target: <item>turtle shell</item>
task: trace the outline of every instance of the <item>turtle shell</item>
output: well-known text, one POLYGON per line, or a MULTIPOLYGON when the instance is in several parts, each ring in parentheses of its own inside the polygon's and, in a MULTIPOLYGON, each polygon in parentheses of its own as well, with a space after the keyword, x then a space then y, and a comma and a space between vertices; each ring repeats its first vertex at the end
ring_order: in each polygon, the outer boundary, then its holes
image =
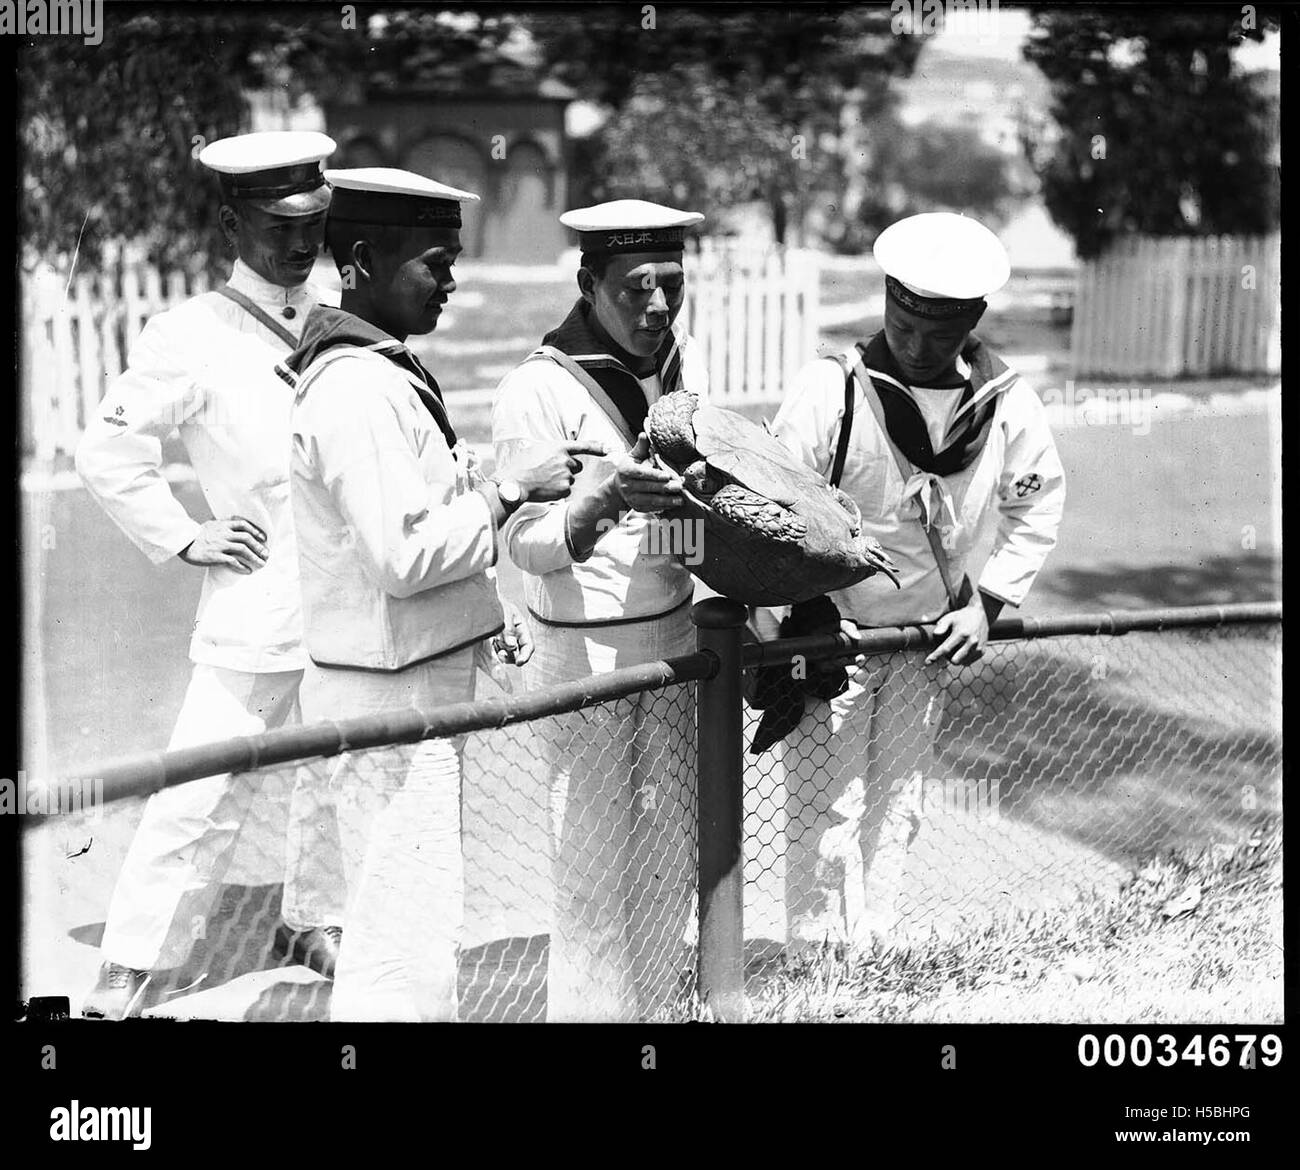
POLYGON ((750 605, 784 605, 804 601, 857 583, 882 570, 897 582, 894 565, 877 543, 862 533, 861 516, 851 499, 798 460, 774 435, 733 411, 701 404, 696 395, 680 391, 662 397, 650 407, 645 428, 657 461, 684 476, 683 506, 664 516, 699 524, 703 539, 679 542, 678 547, 695 550, 694 564, 679 553, 679 558, 697 577, 719 593, 750 605))

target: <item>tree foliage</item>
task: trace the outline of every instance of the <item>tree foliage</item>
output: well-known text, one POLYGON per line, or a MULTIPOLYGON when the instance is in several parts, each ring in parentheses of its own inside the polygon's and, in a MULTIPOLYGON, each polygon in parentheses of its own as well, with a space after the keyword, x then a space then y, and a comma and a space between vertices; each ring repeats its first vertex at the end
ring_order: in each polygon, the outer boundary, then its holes
POLYGON ((782 237, 791 208, 798 217, 834 157, 827 151, 807 151, 800 135, 792 135, 751 90, 711 78, 700 65, 691 65, 660 75, 648 75, 637 80, 624 105, 599 136, 588 197, 598 200, 633 197, 696 206, 707 211, 763 200, 773 212, 777 237, 782 237))
POLYGON ((1234 66, 1230 49, 1244 37, 1260 39, 1262 30, 1242 27, 1240 10, 1195 8, 1155 13, 1134 7, 1098 9, 1031 9, 1032 31, 1023 53, 1044 72, 1051 85, 1056 133, 1025 145, 1040 178, 1048 209, 1060 226, 1074 237, 1080 257, 1095 257, 1117 234, 1133 232, 1167 235, 1257 233, 1275 229, 1280 218, 1278 175, 1270 156, 1274 113, 1268 98, 1234 66))
POLYGON ((921 212, 944 210, 971 215, 995 228, 1008 220, 1017 201, 1033 193, 1034 183, 1025 163, 982 140, 974 124, 950 124, 932 121, 906 126, 890 115, 875 121, 871 129, 874 145, 873 183, 859 213, 859 221, 874 232, 900 218, 921 212))
POLYGON ((687 10, 659 5, 650 28, 642 5, 615 5, 579 11, 530 12, 524 19, 554 77, 584 98, 613 109, 592 154, 593 174, 585 176, 592 198, 656 193, 709 208, 756 198, 767 202, 777 238, 783 239, 787 223, 800 226, 821 195, 840 203, 844 188, 869 184, 844 123, 847 109, 867 127, 891 106, 890 80, 912 72, 922 38, 892 33, 888 7, 821 9, 748 5, 687 10))
POLYGON ((215 226, 219 190, 196 156, 203 143, 250 129, 249 90, 278 89, 294 100, 304 94, 363 97, 365 89, 407 86, 429 90, 500 86, 537 73, 537 63, 511 51, 520 38, 519 20, 507 14, 357 7, 355 26, 345 23, 339 8, 233 5, 116 11, 101 46, 86 46, 74 38, 35 37, 19 53, 20 135, 24 154, 19 228, 27 251, 63 266, 76 254, 80 265, 96 265, 109 240, 128 238, 142 242, 151 261, 163 267, 201 266, 220 259, 222 251, 215 226))
POLYGON ((575 8, 357 8, 352 26, 342 14, 350 7, 256 5, 165 7, 117 11, 101 45, 88 48, 73 38, 36 38, 19 55, 23 165, 19 231, 28 251, 65 266, 75 252, 81 265, 95 265, 111 239, 136 238, 159 266, 201 265, 222 254, 215 228, 218 189, 196 158, 202 143, 250 129, 249 89, 362 100, 367 92, 397 89, 440 94, 533 92, 547 80, 614 111, 603 139, 593 146, 599 192, 667 192, 712 208, 744 197, 765 199, 780 237, 787 221, 802 223, 815 199, 841 202, 845 189, 863 191, 869 183, 843 119, 852 110, 864 132, 890 104, 889 79, 911 72, 921 38, 892 34, 888 8, 797 9, 793 6, 686 9, 658 6, 655 28, 645 28, 640 4, 575 8))

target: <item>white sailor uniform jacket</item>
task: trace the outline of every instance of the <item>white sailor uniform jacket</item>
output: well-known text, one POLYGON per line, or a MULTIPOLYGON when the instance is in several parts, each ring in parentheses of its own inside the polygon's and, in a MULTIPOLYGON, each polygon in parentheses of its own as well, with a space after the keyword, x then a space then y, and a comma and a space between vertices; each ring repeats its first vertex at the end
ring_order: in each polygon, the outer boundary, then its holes
POLYGON ((285 364, 297 377, 291 420, 291 488, 302 580, 306 646, 314 663, 325 666, 391 671, 435 659, 500 632, 504 623, 492 568, 498 555, 496 524, 488 501, 475 487, 483 482, 467 445, 455 440, 435 385, 404 345, 343 310, 317 308, 304 331, 303 345, 285 364))
MULTIPOLYGON (((975 585, 1011 606, 1020 606, 1056 540, 1065 498, 1064 474, 1040 399, 1024 380, 993 355, 984 354, 983 377, 965 365, 974 393, 947 429, 951 437, 967 412, 992 399, 995 405, 982 449, 966 468, 944 476, 919 471, 904 478, 858 377, 853 378, 854 408, 850 437, 840 485, 861 508, 865 532, 877 539, 900 567, 900 590, 883 573, 831 595, 842 615, 866 627, 934 621, 950 607, 935 557, 921 522, 923 517, 939 527, 955 587, 960 582, 972 552, 994 523, 992 550, 975 585)), ((801 459, 824 476, 830 475, 845 409, 845 371, 837 361, 818 358, 801 369, 773 424, 773 431, 801 459)), ((869 377, 915 399, 907 387, 884 370, 867 363, 869 377)), ((860 353, 852 346, 843 356, 851 365, 860 353)))
MULTIPOLYGON (((219 565, 206 567, 190 648, 192 661, 244 672, 301 670, 307 660, 302 649, 298 570, 288 486, 288 423, 292 392, 273 373, 274 362, 290 353, 291 345, 242 307, 213 290, 152 317, 130 349, 127 369, 113 381, 76 450, 75 465, 90 494, 153 563, 163 563, 195 540, 200 527, 174 495, 162 471, 162 441, 177 428, 209 507, 216 518, 243 516, 268 534, 268 563, 250 574, 219 565)), ((322 292, 309 283, 290 290, 266 281, 237 260, 227 286, 247 297, 295 338, 322 292)))
MULTIPOLYGON (((522 504, 502 529, 509 557, 523 570, 526 605, 536 618, 562 624, 598 624, 657 618, 686 604, 693 594, 693 578, 674 556, 674 533, 656 516, 628 510, 616 527, 600 535, 593 551, 583 560, 575 559, 567 534, 568 500, 522 504)), ((630 450, 637 437, 614 403, 602 394, 599 400, 565 366, 545 355, 553 345, 590 375, 618 374, 633 394, 638 383, 647 405, 677 387, 707 398, 707 375, 685 330, 675 323, 672 342, 666 347, 654 376, 638 380, 614 356, 600 352, 594 338, 583 338, 580 301, 564 324, 545 338, 544 346, 505 376, 498 388, 491 422, 498 468, 531 442, 586 440, 603 443, 611 455, 630 450)), ((577 496, 612 473, 612 458, 585 455, 571 493, 577 496)))

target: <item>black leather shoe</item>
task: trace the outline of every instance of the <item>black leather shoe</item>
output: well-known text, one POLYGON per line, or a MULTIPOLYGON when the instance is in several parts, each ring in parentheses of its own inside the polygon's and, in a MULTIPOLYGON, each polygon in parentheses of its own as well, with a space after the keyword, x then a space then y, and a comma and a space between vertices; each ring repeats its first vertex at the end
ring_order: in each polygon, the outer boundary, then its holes
POLYGON ((287 958, 290 963, 303 965, 329 979, 333 979, 342 936, 342 928, 334 925, 300 931, 295 931, 282 924, 277 931, 275 954, 277 958, 287 958))
POLYGON ((145 996, 153 977, 151 972, 129 968, 109 962, 102 965, 97 983, 85 1000, 82 1013, 84 1018, 91 1019, 117 1020, 138 1017, 145 1006, 145 996))

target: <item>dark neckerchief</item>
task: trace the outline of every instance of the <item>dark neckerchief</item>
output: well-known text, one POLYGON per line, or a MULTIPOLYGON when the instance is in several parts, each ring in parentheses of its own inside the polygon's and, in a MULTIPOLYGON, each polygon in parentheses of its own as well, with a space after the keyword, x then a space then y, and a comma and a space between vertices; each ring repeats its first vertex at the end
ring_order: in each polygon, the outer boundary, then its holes
MULTIPOLYGON (((588 322, 589 305, 580 298, 563 322, 543 337, 543 344, 559 349, 582 367, 611 399, 635 437, 643 430, 648 407, 643 389, 636 377, 621 360, 606 351, 606 344, 597 339, 588 322)), ((669 341, 655 356, 655 367, 661 381, 661 394, 666 395, 680 388, 682 363, 679 335, 674 324, 669 341)))
MULTIPOLYGON (((958 406, 958 413, 990 382, 1008 375, 1003 386, 956 420, 946 438, 947 442, 939 454, 934 451, 923 415, 910 395, 884 378, 871 378, 883 405, 887 431, 894 443, 916 468, 942 476, 952 475, 969 467, 982 451, 989 433, 999 394, 1017 380, 1011 369, 972 333, 968 338, 960 356, 971 366, 971 377, 964 382, 958 406)), ((865 344, 856 343, 867 373, 880 372, 906 386, 907 381, 889 349, 883 328, 865 344)))
POLYGON ((300 374, 318 358, 333 348, 344 345, 369 349, 384 357, 414 378, 417 395, 440 429, 449 449, 455 446, 457 436, 450 420, 441 390, 435 378, 408 348, 391 335, 362 318, 338 308, 316 305, 304 325, 299 347, 282 363, 296 374, 300 374))

